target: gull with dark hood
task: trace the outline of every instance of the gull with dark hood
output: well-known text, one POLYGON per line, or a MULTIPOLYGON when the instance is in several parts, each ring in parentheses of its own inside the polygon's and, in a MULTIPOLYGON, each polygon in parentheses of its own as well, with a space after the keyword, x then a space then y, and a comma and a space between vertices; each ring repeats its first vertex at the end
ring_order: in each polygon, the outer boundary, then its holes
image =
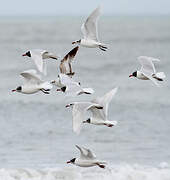
POLYGON ((81 129, 82 123, 88 123, 96 125, 104 125, 108 127, 111 127, 116 125, 117 123, 117 121, 111 121, 107 119, 108 109, 109 104, 113 97, 116 93, 117 92, 117 88, 114 88, 103 96, 101 97, 99 97, 90 102, 74 102, 70 104, 66 105, 66 107, 72 107, 72 117, 73 131, 78 134, 79 134, 81 129), (85 119, 85 114, 88 110, 89 111, 92 113, 92 116, 86 120, 85 119))
POLYGON ((78 158, 74 158, 69 161, 67 161, 67 164, 71 163, 72 164, 77 165, 75 166, 86 167, 90 167, 97 166, 101 168, 105 168, 105 165, 103 165, 107 163, 99 160, 98 161, 95 154, 89 149, 76 145, 76 148, 78 148, 80 152, 80 157, 78 158))
POLYGON ((139 61, 142 67, 141 68, 141 69, 134 72, 130 75, 128 76, 131 77, 135 77, 142 80, 152 80, 152 82, 158 86, 160 86, 157 81, 164 81, 162 80, 166 77, 164 73, 165 72, 156 72, 155 67, 153 63, 153 61, 155 61, 159 62, 161 60, 157 59, 153 58, 154 57, 141 56, 139 58, 138 56, 138 61, 139 61))
POLYGON ((30 50, 21 56, 26 56, 31 58, 34 62, 38 70, 45 75, 46 75, 46 67, 45 63, 43 59, 53 59, 57 60, 59 57, 45 50, 37 49, 32 49, 34 50, 30 50))
POLYGON ((96 8, 90 15, 86 20, 85 23, 82 24, 81 29, 83 36, 83 38, 79 40, 77 40, 71 43, 73 44, 77 44, 85 47, 92 48, 97 48, 97 47, 101 49, 102 51, 106 51, 107 49, 106 45, 100 42, 99 42, 98 38, 98 34, 97 23, 99 17, 101 13, 101 9, 100 6, 96 8))
POLYGON ((25 82, 22 86, 18 86, 17 88, 12 90, 12 92, 19 92, 25 94, 33 94, 39 91, 41 91, 46 94, 49 94, 49 92, 52 88, 53 87, 51 83, 46 81, 42 81, 40 76, 37 74, 36 70, 31 70, 33 69, 25 71, 19 74, 24 78, 25 82))

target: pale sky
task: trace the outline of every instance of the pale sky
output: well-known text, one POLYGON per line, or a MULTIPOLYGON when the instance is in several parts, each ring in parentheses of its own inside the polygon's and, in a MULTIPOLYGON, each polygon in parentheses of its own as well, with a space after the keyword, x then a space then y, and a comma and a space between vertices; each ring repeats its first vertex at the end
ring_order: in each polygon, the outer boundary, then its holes
POLYGON ((170 0, 0 0, 0 16, 4 16, 23 15, 33 15, 31 16, 38 15, 81 15, 88 14, 95 8, 99 5, 101 5, 103 10, 103 13, 106 15, 141 15, 159 15, 170 14, 170 0))

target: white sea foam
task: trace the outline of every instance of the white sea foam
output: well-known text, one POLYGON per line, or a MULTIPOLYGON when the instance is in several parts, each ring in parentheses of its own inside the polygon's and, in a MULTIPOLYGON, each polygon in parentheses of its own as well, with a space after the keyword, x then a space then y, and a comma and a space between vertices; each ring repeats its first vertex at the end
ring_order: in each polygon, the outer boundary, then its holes
POLYGON ((147 167, 136 165, 128 165, 112 166, 108 167, 105 169, 101 169, 96 167, 94 168, 81 168, 73 166, 72 167, 58 168, 51 168, 38 170, 32 169, 0 169, 0 180, 92 180, 90 179, 97 180, 170 180, 170 169, 168 164, 166 162, 166 167, 162 167, 162 164, 158 167, 147 167))

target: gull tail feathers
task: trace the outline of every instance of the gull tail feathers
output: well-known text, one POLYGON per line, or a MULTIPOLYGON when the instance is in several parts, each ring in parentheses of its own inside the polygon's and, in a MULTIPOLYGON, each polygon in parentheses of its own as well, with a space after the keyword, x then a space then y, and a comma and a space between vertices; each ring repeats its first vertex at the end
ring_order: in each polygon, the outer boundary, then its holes
POLYGON ((161 79, 161 80, 165 78, 166 78, 166 76, 164 72, 158 72, 157 74, 156 72, 156 77, 159 79, 157 80, 161 79))
POLYGON ((95 91, 91 88, 83 88, 83 92, 86 94, 93 94, 94 92, 95 91))
POLYGON ((48 90, 52 89, 53 86, 52 85, 50 82, 45 82, 41 84, 40 87, 42 89, 48 90))
POLYGON ((101 51, 106 51, 108 49, 106 44, 100 43, 99 45, 99 49, 103 50, 101 51))
POLYGON ((117 121, 107 121, 109 120, 105 121, 105 122, 104 126, 105 125, 108 127, 112 127, 117 125, 117 121))
POLYGON ((116 126, 117 125, 117 121, 110 121, 110 123, 114 126, 116 126))

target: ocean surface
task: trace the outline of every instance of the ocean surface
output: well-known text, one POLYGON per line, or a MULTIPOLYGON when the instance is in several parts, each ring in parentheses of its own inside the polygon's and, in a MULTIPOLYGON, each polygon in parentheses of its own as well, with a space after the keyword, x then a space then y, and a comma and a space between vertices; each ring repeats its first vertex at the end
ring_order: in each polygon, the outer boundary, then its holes
MULTIPOLYGON (((0 180, 74 180, 101 180, 170 180, 170 85, 169 81, 170 77, 170 17, 166 16, 148 17, 138 17, 101 17, 99 23, 99 38, 103 43, 108 44, 108 51, 104 52, 99 49, 90 49, 81 47, 76 56, 73 65, 73 69, 76 73, 75 80, 80 81, 84 87, 92 87, 96 92, 92 95, 84 95, 73 98, 69 98, 53 89, 50 95, 46 95, 40 92, 32 95, 26 95, 18 93, 13 93, 10 91, 23 83, 22 79, 19 75, 22 71, 35 68, 34 64, 27 58, 20 55, 31 49, 45 49, 62 57, 66 54, 74 47, 71 42, 81 38, 80 26, 86 18, 82 17, 30 17, 0 18, 0 57, 1 61, 0 74, 0 180), (118 92, 110 104, 108 120, 118 120, 118 125, 112 128, 102 127, 87 124, 83 126, 82 132, 78 136, 72 132, 72 122, 71 109, 66 109, 65 105, 73 101, 91 100, 96 97, 102 95, 118 85, 118 92), (143 81, 132 78, 128 78, 130 74, 141 67, 136 58, 141 55, 150 56, 161 59, 161 61, 155 64, 157 71, 164 71, 167 77, 165 81, 161 83, 161 88, 156 87, 151 81, 143 81), (75 144, 87 147, 94 151, 98 158, 108 162, 108 167, 104 170, 97 167, 87 168, 82 168, 66 164, 71 158, 79 156, 79 151, 75 148, 75 144)), ((46 80, 51 80, 56 79, 59 72, 59 61, 51 60, 46 60, 48 75, 42 78, 46 80)))

